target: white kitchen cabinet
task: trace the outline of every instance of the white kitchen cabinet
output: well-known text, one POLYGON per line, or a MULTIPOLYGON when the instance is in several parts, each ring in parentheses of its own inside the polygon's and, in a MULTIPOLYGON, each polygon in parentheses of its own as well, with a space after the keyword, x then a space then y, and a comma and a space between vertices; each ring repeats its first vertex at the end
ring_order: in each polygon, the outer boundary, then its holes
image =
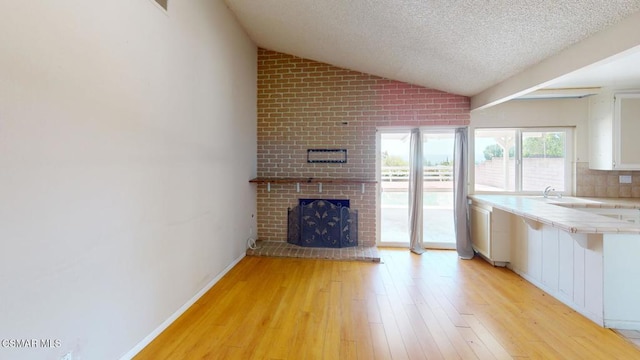
MULTIPOLYGON (((501 196, 475 195, 470 206, 472 221, 472 232, 482 230, 484 246, 482 255, 491 262, 500 259, 517 274, 599 325, 610 328, 634 330, 640 330, 640 287, 637 282, 640 277, 640 263, 637 258, 640 253, 640 239, 637 209, 593 208, 599 216, 583 213, 576 209, 566 211, 567 218, 574 219, 586 216, 589 222, 577 223, 576 231, 567 231, 567 226, 561 218, 556 225, 551 218, 553 205, 536 207, 528 198, 509 198, 501 196), (600 224, 607 228, 617 226, 612 232, 592 229, 600 224), (510 251, 504 258, 500 252, 506 249, 510 251), (536 210, 536 214, 527 213, 526 208, 536 210), (506 239, 510 243, 506 246, 500 243, 506 239), (477 227, 479 220, 483 221, 484 226, 477 227)), ((473 245, 477 250, 482 246, 473 245)), ((573 219, 570 224, 576 224, 573 219)))
POLYGON ((574 296, 574 241, 570 234, 564 231, 558 231, 558 246, 559 254, 558 252, 559 270, 559 295, 566 301, 572 301, 574 296))
POLYGON ((490 258, 490 251, 491 213, 491 208, 472 204, 469 206, 470 228, 470 234, 473 247, 476 252, 487 258, 490 258))
MULTIPOLYGON (((585 250, 584 248, 573 243, 573 274, 574 278, 573 289, 573 293, 572 300, 576 307, 580 309, 583 309, 585 305, 585 280, 586 282, 585 273, 585 250)), ((586 235, 582 234, 578 234, 578 236, 586 237, 586 235)))
POLYGON ((590 98, 589 133, 590 140, 589 145, 589 168, 597 170, 640 170, 640 143, 637 139, 637 135, 640 131, 640 93, 614 93, 609 90, 590 98))
POLYGON ((604 304, 605 326, 608 327, 621 329, 640 330, 640 308, 638 300, 640 296, 640 286, 637 285, 640 278, 640 269, 638 265, 638 254, 640 254, 640 237, 636 234, 604 234, 604 250, 607 255, 603 258, 604 264, 604 304))
POLYGON ((593 235, 591 234, 586 237, 594 239, 588 241, 589 246, 584 252, 585 260, 584 276, 585 278, 585 294, 584 303, 585 315, 601 325, 604 317, 603 298, 604 294, 603 283, 603 244, 602 235, 593 235))
POLYGON ((511 220, 511 214, 485 205, 473 204, 469 204, 470 230, 471 239, 474 250, 495 266, 505 266, 509 260, 510 252, 511 220))
POLYGON ((528 226, 527 229, 527 246, 526 250, 527 256, 527 265, 524 269, 528 276, 540 284, 542 277, 542 231, 540 228, 528 226))
POLYGON ((558 292, 559 282, 559 229, 549 226, 544 226, 542 233, 542 247, 541 251, 542 255, 541 279, 543 284, 555 292, 558 292))
POLYGON ((602 235, 582 234, 574 234, 563 231, 552 226, 529 221, 525 231, 512 239, 512 246, 518 247, 524 256, 514 257, 508 267, 529 281, 598 324, 603 326, 603 268, 602 235))

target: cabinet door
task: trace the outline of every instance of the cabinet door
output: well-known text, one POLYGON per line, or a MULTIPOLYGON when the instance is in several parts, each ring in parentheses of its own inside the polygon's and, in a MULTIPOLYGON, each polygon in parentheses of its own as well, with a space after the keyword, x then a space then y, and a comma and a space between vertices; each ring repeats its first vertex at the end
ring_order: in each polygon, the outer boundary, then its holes
POLYGON ((527 232, 527 237, 528 241, 527 246, 527 268, 526 272, 530 277, 536 281, 540 282, 542 277, 542 229, 533 229, 530 227, 528 227, 527 232))
POLYGON ((573 301, 574 265, 574 241, 570 234, 564 231, 560 231, 558 235, 559 244, 559 291, 564 298, 573 301))
POLYGON ((490 248, 491 260, 500 263, 505 263, 510 262, 512 229, 512 217, 510 213, 494 208, 491 210, 490 221, 490 248))
POLYGON ((589 104, 590 108, 589 115, 589 168, 596 170, 613 170, 613 121, 614 113, 613 94, 609 92, 602 93, 589 98, 589 104))
POLYGON ((615 106, 614 127, 615 145, 614 149, 615 155, 615 169, 620 169, 635 170, 640 169, 640 144, 638 141, 638 134, 640 134, 640 94, 617 94, 615 97, 615 106))
MULTIPOLYGON (((602 240, 598 241, 592 241, 593 247, 585 250, 585 307, 586 311, 600 318, 603 318, 603 306, 604 302, 603 295, 603 257, 602 240)), ((595 237, 597 236, 591 233, 588 237, 595 237)))
POLYGON ((575 241, 573 244, 574 256, 573 267, 574 265, 573 275, 574 279, 573 284, 573 302, 580 308, 584 308, 585 302, 585 249, 578 244, 578 241, 586 241, 587 234, 571 234, 575 241))
POLYGON ((490 223, 491 217, 491 211, 481 207, 472 204, 470 207, 470 216, 471 238, 474 249, 487 258, 491 258, 490 247, 490 239, 491 227, 490 223))
POLYGON ((559 277, 559 229, 546 225, 545 225, 542 232, 542 260, 541 273, 542 283, 550 288, 554 293, 558 291, 559 277))

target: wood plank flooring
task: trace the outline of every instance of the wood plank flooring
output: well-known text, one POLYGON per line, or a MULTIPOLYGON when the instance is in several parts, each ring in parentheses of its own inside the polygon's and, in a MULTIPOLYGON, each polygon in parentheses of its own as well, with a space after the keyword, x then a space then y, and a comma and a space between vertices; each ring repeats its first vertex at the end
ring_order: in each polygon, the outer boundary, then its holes
POLYGON ((429 251, 420 256, 398 249, 380 249, 381 263, 254 257, 246 257, 182 316, 138 355, 137 359, 460 359, 640 359, 640 351, 611 330, 601 328, 506 269, 492 267, 481 259, 461 260, 451 251, 429 251))

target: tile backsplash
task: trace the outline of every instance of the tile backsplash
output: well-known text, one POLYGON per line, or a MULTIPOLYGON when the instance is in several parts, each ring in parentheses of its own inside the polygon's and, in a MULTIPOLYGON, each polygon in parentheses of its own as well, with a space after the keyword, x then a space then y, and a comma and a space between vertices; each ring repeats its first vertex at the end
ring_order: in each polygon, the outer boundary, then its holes
POLYGON ((612 171, 590 170, 588 162, 578 162, 576 165, 576 196, 585 197, 629 198, 640 198, 640 171, 612 171), (632 184, 620 184, 619 179, 620 175, 630 175, 632 179, 632 184))

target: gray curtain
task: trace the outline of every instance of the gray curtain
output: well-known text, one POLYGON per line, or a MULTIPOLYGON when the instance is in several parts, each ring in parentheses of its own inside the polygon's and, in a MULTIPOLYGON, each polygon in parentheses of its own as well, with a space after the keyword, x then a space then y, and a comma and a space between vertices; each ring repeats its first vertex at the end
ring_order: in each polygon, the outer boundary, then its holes
POLYGON ((411 130, 410 145, 410 162, 409 185, 409 222, 410 250, 416 254, 420 254, 424 253, 423 240, 423 179, 422 138, 420 130, 417 128, 411 130))
POLYGON ((468 128, 458 128, 455 132, 454 157, 454 223, 456 238, 456 248, 459 257, 463 259, 471 259, 474 255, 469 233, 469 223, 467 199, 468 192, 467 187, 468 151, 468 128))

